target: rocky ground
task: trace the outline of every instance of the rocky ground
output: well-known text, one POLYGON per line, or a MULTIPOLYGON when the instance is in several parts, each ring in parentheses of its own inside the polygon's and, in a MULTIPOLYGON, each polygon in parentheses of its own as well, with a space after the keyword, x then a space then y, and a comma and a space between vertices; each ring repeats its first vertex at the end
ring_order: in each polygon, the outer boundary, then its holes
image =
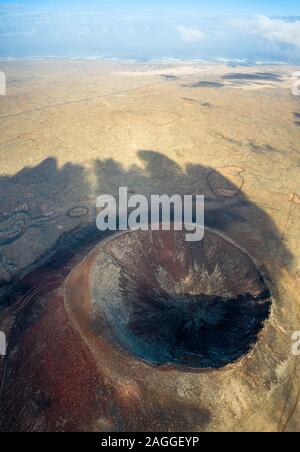
POLYGON ((0 329, 8 336, 8 354, 0 363, 0 429, 6 431, 88 430, 211 431, 216 430, 299 431, 300 401, 299 358, 292 355, 292 333, 300 329, 299 313, 300 253, 298 234, 300 214, 299 151, 300 98, 291 95, 292 75, 298 68, 287 66, 238 67, 190 62, 160 62, 146 63, 75 60, 42 60, 38 61, 1 61, 0 68, 7 76, 7 96, 0 98, 0 329), (100 353, 86 328, 79 329, 70 309, 70 291, 85 287, 88 294, 90 264, 84 258, 92 259, 103 237, 95 228, 95 199, 102 194, 117 194, 120 186, 126 186, 131 194, 204 194, 206 198, 206 225, 221 233, 248 253, 262 271, 272 294, 272 309, 254 349, 237 362, 218 370, 202 370, 159 368, 134 357, 112 342, 100 353))

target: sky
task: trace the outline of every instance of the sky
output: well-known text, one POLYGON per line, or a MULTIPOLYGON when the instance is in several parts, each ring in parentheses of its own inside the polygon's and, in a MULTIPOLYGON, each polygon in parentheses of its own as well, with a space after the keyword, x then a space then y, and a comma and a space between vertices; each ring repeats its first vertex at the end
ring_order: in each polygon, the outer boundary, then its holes
POLYGON ((207 1, 195 0, 59 0, 0 0, 0 58, 19 58, 55 56, 60 57, 95 57, 146 60, 168 58, 214 60, 233 60, 249 62, 280 62, 300 64, 300 1, 290 0, 211 0, 207 1))

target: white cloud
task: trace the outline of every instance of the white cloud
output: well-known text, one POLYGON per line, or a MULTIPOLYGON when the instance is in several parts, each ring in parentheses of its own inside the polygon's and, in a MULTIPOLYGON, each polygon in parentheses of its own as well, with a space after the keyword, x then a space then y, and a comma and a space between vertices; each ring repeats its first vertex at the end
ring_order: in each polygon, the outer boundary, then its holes
POLYGON ((204 39, 205 35, 201 30, 192 28, 188 28, 184 26, 179 26, 178 25, 177 30, 180 36, 183 41, 191 43, 198 42, 204 39))
POLYGON ((240 27, 248 32, 255 34, 260 37, 266 39, 271 42, 292 45, 300 48, 300 20, 293 21, 289 21, 277 18, 273 19, 266 16, 258 16, 252 19, 248 19, 241 20, 237 23, 240 27))

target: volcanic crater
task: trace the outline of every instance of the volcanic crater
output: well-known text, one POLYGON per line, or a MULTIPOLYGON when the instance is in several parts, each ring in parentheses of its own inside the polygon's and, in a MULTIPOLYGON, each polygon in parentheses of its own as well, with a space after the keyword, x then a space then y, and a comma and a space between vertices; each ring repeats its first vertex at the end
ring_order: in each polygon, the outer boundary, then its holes
POLYGON ((153 365, 200 369, 210 368, 218 369, 235 362, 248 353, 254 347, 265 322, 269 317, 271 305, 271 293, 260 270, 250 256, 238 246, 212 230, 206 230, 204 239, 200 242, 186 242, 184 231, 138 231, 119 234, 101 245, 90 271, 90 297, 88 318, 93 332, 135 357, 153 365))

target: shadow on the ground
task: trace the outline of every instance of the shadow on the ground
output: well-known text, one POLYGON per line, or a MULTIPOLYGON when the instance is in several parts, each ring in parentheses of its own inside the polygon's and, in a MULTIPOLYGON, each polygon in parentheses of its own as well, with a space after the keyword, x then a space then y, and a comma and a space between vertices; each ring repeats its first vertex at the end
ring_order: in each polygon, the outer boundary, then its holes
POLYGON ((240 73, 236 72, 238 73, 233 73, 227 74, 223 76, 223 80, 230 80, 234 81, 238 80, 253 81, 273 81, 278 82, 282 80, 282 78, 279 74, 267 72, 247 73, 240 73))
MULTIPOLYGON (((139 151, 137 164, 127 168, 112 159, 94 161, 95 187, 91 187, 85 169, 79 165, 70 163, 60 168, 54 158, 50 158, 33 168, 25 168, 15 175, 0 177, 0 191, 6 195, 0 199, 0 281, 2 288, 9 282, 23 276, 34 264, 35 268, 39 265, 39 260, 48 256, 50 261, 58 242, 61 246, 65 239, 67 248, 73 233, 72 249, 67 252, 76 252, 76 237, 81 230, 89 231, 85 240, 90 236, 95 236, 96 240, 101 240, 101 234, 97 231, 95 223, 96 210, 95 206, 96 196, 103 194, 111 194, 117 197, 119 187, 127 187, 130 194, 143 194, 149 198, 153 194, 206 195, 205 214, 206 226, 222 231, 259 259, 272 259, 272 253, 280 247, 280 254, 285 263, 289 263, 292 257, 282 242, 282 234, 264 209, 251 201, 247 197, 240 189, 243 185, 237 186, 218 171, 201 165, 191 164, 181 167, 174 161, 158 152, 152 151, 139 151)), ((254 152, 273 152, 272 148, 260 149, 254 148, 254 152)))
POLYGON ((191 85, 184 85, 184 87, 193 88, 202 88, 200 87, 207 88, 221 88, 225 85, 223 83, 215 81, 202 80, 191 85))
MULTIPOLYGON (((66 277, 91 249, 108 235, 97 230, 95 223, 95 200, 97 195, 106 194, 116 195, 120 186, 128 187, 130 193, 143 194, 148 197, 152 194, 201 194, 206 196, 206 226, 218 230, 244 248, 261 264, 273 260, 275 251, 280 250, 281 265, 288 265, 293 258, 282 241, 282 234, 264 209, 250 200, 241 190, 243 183, 235 184, 217 170, 192 163, 182 167, 159 152, 143 150, 138 153, 139 164, 126 168, 113 159, 96 161, 93 168, 96 185, 92 188, 84 168, 71 163, 60 168, 54 159, 48 159, 33 168, 26 168, 13 176, 1 176, 0 181, 0 191, 6 195, 0 202, 1 265, 6 266, 7 280, 3 279, 0 288, 0 307, 13 307, 14 324, 9 334, 9 354, 1 371, 2 384, 0 411, 0 431, 54 431, 80 431, 100 419, 101 412, 105 419, 113 419, 114 426, 121 431, 139 428, 144 425, 155 430, 160 406, 153 407, 153 420, 149 419, 149 413, 141 420, 136 418, 136 405, 132 406, 132 412, 126 408, 126 415, 119 408, 121 394, 101 373, 93 374, 92 359, 74 332, 65 311, 61 291, 66 277), (15 306, 17 300, 22 300, 21 305, 15 306)), ((179 412, 171 400, 162 402, 161 410, 172 413, 172 421, 165 418, 159 422, 166 423, 166 429, 175 422, 178 427, 189 425, 204 428, 209 424, 212 415, 206 406, 192 407, 183 400, 179 412)))

